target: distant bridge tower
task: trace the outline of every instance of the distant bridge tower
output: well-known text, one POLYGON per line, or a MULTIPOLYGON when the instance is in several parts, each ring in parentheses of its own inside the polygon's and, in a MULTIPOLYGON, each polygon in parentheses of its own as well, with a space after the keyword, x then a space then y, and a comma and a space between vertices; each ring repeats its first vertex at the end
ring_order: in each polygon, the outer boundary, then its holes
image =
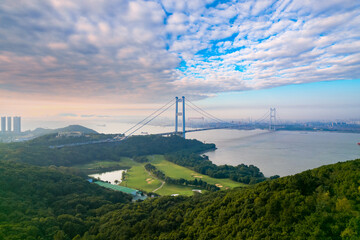
POLYGON ((269 127, 269 131, 275 131, 276 129, 276 108, 270 108, 270 112, 269 127))
POLYGON ((180 100, 177 96, 175 99, 176 103, 175 110, 175 134, 178 134, 178 117, 181 116, 182 116, 182 135, 184 139, 185 137, 185 104, 185 98, 183 95, 181 99, 180 100), (182 102, 182 112, 179 112, 178 102, 182 102))

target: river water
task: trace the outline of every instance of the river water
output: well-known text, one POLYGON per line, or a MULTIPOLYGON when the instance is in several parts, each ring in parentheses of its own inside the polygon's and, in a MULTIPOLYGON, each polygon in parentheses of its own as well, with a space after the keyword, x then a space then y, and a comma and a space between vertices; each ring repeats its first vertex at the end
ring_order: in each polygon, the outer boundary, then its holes
POLYGON ((215 143, 217 147, 216 151, 206 152, 212 162, 218 165, 224 164, 235 165, 243 163, 247 165, 251 164, 257 166, 268 177, 274 175, 286 176, 301 172, 305 170, 315 168, 323 165, 360 158, 360 148, 357 144, 360 140, 360 134, 331 132, 312 132, 282 131, 272 132, 261 130, 208 130, 210 131, 188 133, 186 137, 191 139, 194 138, 207 143, 215 143))
MULTIPOLYGON (((292 131, 282 131, 270 132, 266 130, 242 130, 218 129, 199 132, 186 133, 186 138, 191 139, 196 139, 208 143, 216 143, 217 150, 206 153, 212 162, 219 165, 225 164, 236 165, 243 163, 247 165, 251 164, 257 166, 268 177, 274 175, 286 176, 301 172, 305 170, 315 168, 323 165, 360 158, 360 148, 357 144, 360 140, 360 134, 332 132, 314 132, 292 131)), ((87 126, 100 132, 107 133, 122 133, 134 125, 132 124, 107 123, 106 126, 95 125, 87 126)), ((136 132, 138 134, 142 133, 147 134, 169 132, 174 131, 174 127, 166 126, 154 126, 148 125, 136 132)))

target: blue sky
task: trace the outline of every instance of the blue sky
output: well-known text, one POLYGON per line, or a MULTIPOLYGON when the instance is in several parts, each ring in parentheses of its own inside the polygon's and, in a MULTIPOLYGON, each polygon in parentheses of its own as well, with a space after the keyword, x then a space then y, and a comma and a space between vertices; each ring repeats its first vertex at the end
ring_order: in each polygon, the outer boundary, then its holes
MULTIPOLYGON (((43 117, 63 117, 67 114, 94 116, 98 115, 135 114, 134 109, 146 109, 150 111, 175 96, 186 96, 209 108, 229 109, 225 116, 231 117, 232 111, 227 102, 241 102, 245 107, 254 106, 265 109, 270 105, 291 109, 299 109, 295 112, 287 110, 286 118, 295 118, 302 110, 304 118, 353 118, 360 117, 355 104, 359 102, 360 54, 360 2, 352 0, 264 0, 242 1, 186 0, 182 1, 170 0, 126 0, 116 1, 78 0, 44 0, 24 1, 3 0, 0 9, 0 95, 2 114, 14 114, 43 117), (96 108, 90 108, 95 104, 101 104, 96 108), (29 108, 30 103, 38 106, 29 108)), ((247 109, 249 115, 256 114, 247 109)))
POLYGON ((290 85, 273 88, 240 92, 223 93, 213 98, 209 98, 199 101, 199 104, 215 112, 223 111, 224 113, 231 112, 228 116, 234 119, 244 119, 249 118, 256 119, 262 116, 263 113, 272 107, 276 107, 279 115, 282 120, 297 120, 301 121, 314 120, 321 120, 330 121, 356 119, 360 119, 360 79, 356 80, 344 80, 320 82, 302 84, 290 85))

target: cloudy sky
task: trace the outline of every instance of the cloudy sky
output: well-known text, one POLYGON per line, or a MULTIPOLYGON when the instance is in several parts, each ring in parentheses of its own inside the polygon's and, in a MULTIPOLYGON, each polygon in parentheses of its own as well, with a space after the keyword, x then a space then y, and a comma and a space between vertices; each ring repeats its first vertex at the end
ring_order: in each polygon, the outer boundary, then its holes
POLYGON ((26 118, 54 118, 145 115, 175 96, 185 96, 213 112, 229 118, 256 117, 269 107, 283 108, 283 118, 323 119, 360 118, 360 2, 353 0, 257 0, 247 1, 205 0, 151 0, 147 1, 107 0, 31 0, 1 0, 0 9, 0 114, 5 115, 21 115, 26 118))

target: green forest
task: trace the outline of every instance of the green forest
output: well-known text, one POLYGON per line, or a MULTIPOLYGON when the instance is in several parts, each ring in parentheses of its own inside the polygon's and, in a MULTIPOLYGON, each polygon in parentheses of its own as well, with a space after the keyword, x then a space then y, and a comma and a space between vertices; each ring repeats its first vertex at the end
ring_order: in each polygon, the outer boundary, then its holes
MULTIPOLYGON (((180 196, 167 196, 151 198, 141 202, 131 202, 131 196, 120 192, 108 190, 88 181, 84 172, 71 167, 76 164, 100 160, 119 160, 126 156, 136 159, 140 162, 147 162, 142 156, 149 154, 164 154, 168 156, 183 155, 182 161, 197 152, 203 152, 216 146, 209 144, 203 144, 195 140, 187 140, 177 137, 142 136, 130 138, 123 144, 104 144, 57 149, 50 149, 46 144, 45 138, 27 142, 0 145, 0 239, 62 239, 66 240, 77 239, 360 239, 360 159, 321 167, 288 177, 269 179, 264 179, 259 183, 240 188, 197 194, 190 197, 180 196)), ((256 167, 240 166, 214 170, 234 175, 233 168, 252 169, 254 174, 262 174, 256 167)), ((199 165, 191 165, 205 156, 182 164, 194 168, 199 165)), ((150 164, 148 169, 155 172, 159 170, 150 164)))
MULTIPOLYGON (((79 164, 84 164, 95 161, 121 161, 121 157, 132 157, 156 154, 167 154, 180 151, 185 151, 190 153, 206 151, 215 148, 215 144, 205 144, 196 140, 187 140, 178 136, 164 137, 155 135, 143 136, 134 136, 120 142, 85 145, 73 147, 65 147, 57 149, 50 148, 50 146, 66 142, 73 142, 77 139, 83 143, 83 138, 73 138, 57 139, 55 134, 43 136, 27 142, 15 143, 8 144, 0 143, 0 159, 25 163, 41 166, 47 166, 51 165, 60 166, 73 166, 79 164)), ((97 134, 99 135, 91 135, 90 139, 96 140, 114 137, 112 135, 97 134)))
POLYGON ((70 169, 62 167, 40 167, 1 161, 0 173, 0 239, 360 239, 360 159, 352 161, 330 165, 291 176, 263 182, 251 187, 184 197, 163 197, 132 203, 127 195, 117 192, 104 189, 77 176, 70 169))

